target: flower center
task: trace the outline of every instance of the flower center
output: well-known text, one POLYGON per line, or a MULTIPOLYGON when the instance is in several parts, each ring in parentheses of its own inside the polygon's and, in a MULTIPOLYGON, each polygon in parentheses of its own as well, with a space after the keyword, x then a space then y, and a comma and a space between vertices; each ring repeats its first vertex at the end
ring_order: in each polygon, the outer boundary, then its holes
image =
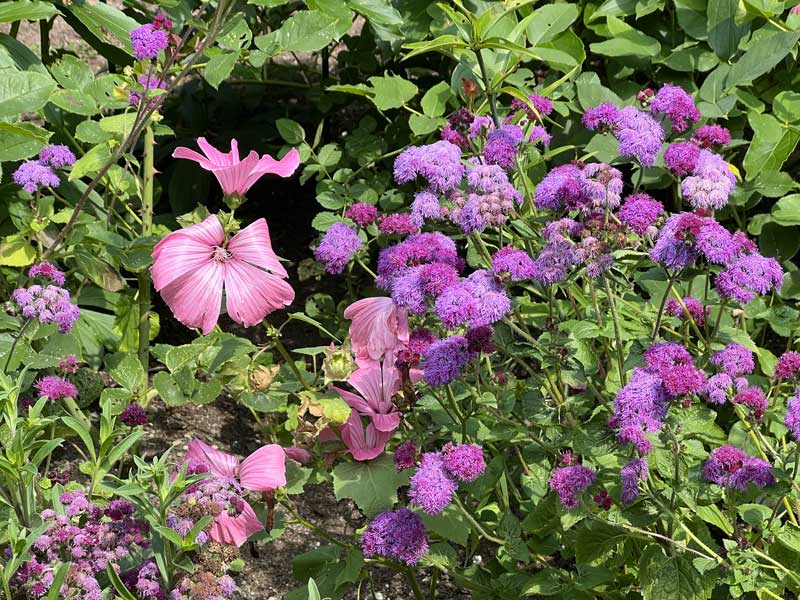
POLYGON ((212 258, 217 261, 223 263, 228 261, 232 259, 233 257, 232 253, 224 247, 216 246, 218 247, 214 247, 212 258))

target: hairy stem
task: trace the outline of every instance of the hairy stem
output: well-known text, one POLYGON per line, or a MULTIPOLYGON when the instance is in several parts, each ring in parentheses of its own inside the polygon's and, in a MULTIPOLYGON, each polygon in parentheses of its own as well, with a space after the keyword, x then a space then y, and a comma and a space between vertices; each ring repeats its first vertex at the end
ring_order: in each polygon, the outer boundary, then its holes
MULTIPOLYGON (((138 275, 138 300, 139 312, 138 335, 138 357, 146 373, 149 367, 149 353, 151 294, 151 278, 149 269, 145 268, 138 275)), ((141 236, 146 237, 150 235, 152 230, 153 206, 154 168, 154 148, 155 144, 153 128, 149 126, 145 129, 144 144, 144 149, 142 207, 142 219, 141 236)))

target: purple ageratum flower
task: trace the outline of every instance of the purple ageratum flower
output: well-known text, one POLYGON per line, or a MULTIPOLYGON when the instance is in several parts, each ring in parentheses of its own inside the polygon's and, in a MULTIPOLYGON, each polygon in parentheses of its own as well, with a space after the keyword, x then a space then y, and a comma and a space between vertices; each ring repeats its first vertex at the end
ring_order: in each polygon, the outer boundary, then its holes
POLYGON ((720 405, 725 404, 729 395, 732 391, 734 386, 734 382, 731 376, 726 373, 718 373, 707 380, 703 395, 708 403, 720 405))
POLYGON ((41 262, 31 267, 28 272, 28 277, 33 278, 40 277, 49 279, 59 286, 63 286, 65 282, 65 274, 55 266, 48 262, 41 262))
POLYGON ((498 227, 505 224, 515 205, 520 203, 521 195, 510 185, 504 188, 485 194, 469 193, 466 202, 461 209, 458 223, 466 234, 483 231, 487 227, 498 227))
POLYGON ((483 156, 485 161, 491 165, 498 165, 507 170, 512 170, 515 166, 517 147, 524 138, 524 133, 521 127, 514 125, 505 125, 488 133, 486 143, 483 150, 483 156))
POLYGON ((651 234, 655 232, 653 226, 657 220, 664 212, 664 208, 661 202, 657 201, 647 194, 643 193, 628 196, 617 213, 618 219, 635 233, 641 236, 649 233, 651 234))
POLYGON ((536 143, 541 142, 542 146, 549 147, 552 141, 552 137, 545 128, 539 125, 535 125, 531 130, 528 140, 531 143, 536 143))
POLYGON ((687 311, 692 320, 699 326, 703 326, 710 311, 711 306, 704 306, 701 301, 696 298, 689 296, 685 296, 682 300, 686 310, 685 312, 683 307, 676 298, 671 298, 666 302, 665 310, 666 314, 674 317, 685 318, 687 311))
POLYGON ((532 121, 541 121, 543 117, 551 114, 553 110, 553 106, 551 100, 541 95, 533 94, 528 96, 529 104, 516 98, 512 99, 510 107, 512 112, 525 111, 528 118, 532 121))
POLYGON ((778 380, 791 380, 796 378, 800 372, 800 353, 792 351, 783 353, 778 359, 774 371, 774 377, 778 380))
POLYGON ((698 226, 692 229, 695 240, 695 248, 710 262, 716 264, 727 265, 739 255, 741 248, 730 232, 723 226, 710 217, 701 219, 698 226))
POLYGON ((465 150, 469 149, 470 127, 475 117, 468 109, 462 107, 450 116, 446 125, 441 131, 441 138, 446 141, 458 146, 465 150))
POLYGON ((713 450, 703 467, 703 475, 705 479, 722 487, 744 490, 751 484, 761 488, 771 485, 775 482, 772 472, 772 467, 768 462, 761 459, 748 456, 745 452, 731 445, 726 445, 713 450))
POLYGON ((140 60, 147 60, 157 58, 159 53, 167 48, 169 44, 169 36, 167 31, 152 24, 148 23, 133 29, 130 33, 130 37, 136 58, 140 60))
POLYGON ((659 376, 645 369, 637 368, 633 371, 630 382, 618 391, 615 398, 613 415, 609 421, 609 427, 618 430, 618 440, 623 443, 634 443, 642 454, 648 453, 651 447, 649 442, 644 438, 643 433, 652 433, 661 430, 662 421, 667 415, 668 396, 659 376))
POLYGON ((571 241, 555 240, 545 244, 542 248, 539 255, 534 261, 534 266, 532 278, 544 285, 552 285, 566 279, 573 267, 581 262, 577 247, 571 241))
POLYGON ((532 278, 535 273, 535 266, 534 262, 528 254, 522 250, 509 247, 504 247, 497 251, 492 257, 492 264, 493 272, 497 275, 508 274, 512 281, 521 281, 532 278))
POLYGON ((703 125, 695 130, 692 136, 692 141, 701 148, 708 148, 725 146, 731 142, 731 135, 728 129, 719 125, 703 125))
POLYGON ((733 377, 744 375, 752 373, 755 367, 753 354, 748 348, 736 343, 730 343, 721 350, 714 353, 711 359, 712 364, 721 367, 722 371, 733 377))
POLYGON ((435 312, 447 329, 454 329, 466 323, 475 317, 478 311, 477 293, 473 284, 465 280, 450 286, 435 300, 435 312))
POLYGON ((458 486, 456 479, 447 471, 441 453, 423 453, 420 458, 420 464, 410 480, 408 496, 414 506, 420 507, 426 514, 435 515, 439 514, 451 503, 458 486))
POLYGON ((400 471, 414 467, 417 461, 417 444, 412 440, 407 440, 396 447, 394 455, 394 463, 397 470, 400 471))
POLYGON ((643 356, 647 368, 654 373, 660 376, 673 367, 681 365, 693 365, 693 361, 691 355, 685 347, 677 343, 671 342, 661 342, 651 345, 645 352, 643 356))
POLYGON ((378 211, 376 206, 366 203, 360 202, 352 205, 345 210, 345 217, 350 219, 361 227, 366 227, 375 222, 378 215, 378 211))
POLYGON ((622 175, 620 171, 604 163, 589 163, 583 169, 585 195, 591 207, 597 209, 604 208, 616 209, 620 204, 623 186, 622 175))
POLYGON ((767 400, 761 388, 757 387, 745 387, 734 396, 732 400, 733 404, 740 404, 746 406, 752 410, 757 419, 761 418, 768 406, 767 400))
POLYGON ((783 271, 779 263, 773 258, 767 258, 757 253, 753 253, 742 256, 719 273, 715 281, 715 287, 722 297, 735 300, 746 305, 758 295, 765 295, 773 289, 779 290, 783 280, 783 271))
POLYGON ((573 465, 575 466, 560 467, 555 469, 548 480, 548 485, 551 490, 556 492, 562 505, 566 509, 573 509, 577 507, 579 502, 579 495, 593 484, 596 478, 595 472, 591 469, 582 465, 573 465))
POLYGON ((687 395, 691 395, 699 393, 705 389, 707 379, 704 372, 696 367, 692 364, 684 365, 679 364, 662 372, 661 377, 664 388, 672 398, 687 395))
MULTIPOLYGON (((167 89, 167 83, 162 76, 155 76, 141 75, 136 79, 143 89, 143 94, 136 90, 129 92, 129 104, 133 106, 138 106, 143 97, 147 97, 149 92, 156 89, 163 90, 167 89)), ((164 99, 164 95, 159 95, 148 101, 147 108, 150 109, 155 107, 162 103, 164 99)))
POLYGON ((362 245, 362 243, 354 229, 342 222, 337 222, 330 226, 315 250, 315 259, 326 264, 326 271, 331 274, 340 274, 362 245))
POLYGON ((792 399, 790 399, 787 405, 787 411, 784 420, 785 425, 796 441, 800 442, 800 391, 798 391, 792 399))
POLYGON ((432 219, 437 220, 441 218, 442 212, 438 197, 434 194, 428 191, 424 191, 416 194, 412 203, 411 210, 411 218, 413 223, 419 228, 423 226, 426 219, 432 219))
POLYGON ((587 201, 584 175, 580 167, 572 164, 567 164, 553 168, 536 187, 534 194, 534 204, 538 209, 549 210, 559 210, 565 207, 573 209, 583 206, 587 201))
POLYGON ((588 129, 592 131, 609 132, 613 132, 620 110, 611 103, 605 102, 596 107, 587 109, 582 118, 583 125, 588 129))
POLYGON ((542 231, 542 238, 547 241, 568 241, 574 238, 578 238, 584 230, 584 226, 580 223, 570 218, 562 218, 546 224, 542 231))
POLYGON ((494 130, 494 123, 492 118, 487 116, 475 116, 469 128, 469 138, 474 139, 478 138, 494 130))
POLYGON ((450 238, 438 232, 415 234, 410 236, 398 244, 382 250, 379 255, 378 264, 378 276, 375 284, 384 289, 391 289, 392 280, 403 274, 408 267, 428 263, 439 262, 451 265, 458 269, 463 264, 457 254, 455 242, 450 238))
POLYGON ((657 115, 662 114, 669 118, 672 123, 672 132, 683 133, 700 120, 701 114, 690 95, 681 87, 665 84, 658 91, 650 102, 650 109, 652 113, 657 115))
POLYGON ((123 409, 119 416, 119 420, 127 426, 132 427, 144 425, 148 423, 148 419, 146 411, 138 404, 130 404, 123 409))
POLYGON ((502 319, 511 310, 511 303, 504 289, 499 283, 493 273, 488 270, 482 269, 474 272, 467 278, 467 282, 472 283, 477 305, 476 313, 470 319, 470 327, 479 327, 492 324, 502 319))
POLYGON ((492 164, 479 164, 468 165, 466 175, 468 185, 476 192, 487 194, 508 188, 511 184, 505 171, 500 166, 492 164))
POLYGON ((364 555, 369 558, 380 556, 403 563, 410 566, 417 564, 428 551, 428 543, 426 531, 421 518, 406 508, 402 507, 395 511, 389 511, 379 514, 368 526, 361 538, 361 544, 364 555))
POLYGON ((684 178, 681 183, 681 188, 683 196, 694 209, 720 209, 727 205, 729 198, 735 187, 736 179, 726 162, 718 155, 707 150, 701 150, 697 159, 691 176, 684 178))
POLYGON ((495 352, 495 347, 492 339, 494 334, 494 328, 489 325, 482 325, 484 326, 472 327, 466 331, 465 336, 468 342, 468 351, 472 354, 489 354, 495 352))
POLYGON ((447 384, 459 377, 471 358, 471 354, 468 349, 469 345, 468 341, 464 336, 456 335, 433 342, 423 353, 424 380, 431 386, 439 386, 447 384))
POLYGON ((398 235, 406 235, 418 233, 419 229, 411 215, 402 213, 384 215, 380 217, 379 224, 379 230, 382 234, 389 235, 393 234, 398 235))
POLYGON ((621 500, 624 505, 631 505, 639 495, 639 482, 647 479, 649 471, 648 463, 645 458, 638 458, 630 461, 623 466, 620 473, 622 486, 621 496, 621 500))
POLYGON ((691 233, 698 230, 703 221, 701 217, 691 213, 684 212, 672 215, 665 222, 660 232, 655 245, 651 250, 649 254, 652 260, 669 268, 678 270, 693 264, 698 256, 697 252, 687 239, 691 233))
POLYGON ((394 165, 394 177, 396 182, 400 184, 407 183, 419 177, 426 180, 434 192, 442 193, 458 186, 464 174, 464 167, 461 162, 461 151, 458 146, 443 140, 427 145, 410 147, 403 151, 396 159, 394 165))
POLYGON ((419 267, 419 275, 421 284, 425 294, 429 295, 435 298, 441 295, 449 287, 458 283, 459 279, 458 273, 452 265, 444 263, 428 263, 419 267))
POLYGON ((633 157, 646 167, 651 167, 655 165, 656 159, 664 141, 664 132, 661 126, 653 117, 633 106, 627 106, 619 110, 614 126, 614 135, 619 140, 618 151, 622 157, 633 157))
POLYGON ((416 314, 424 314, 427 310, 424 283, 421 277, 421 266, 409 268, 402 274, 394 279, 391 285, 391 295, 394 303, 416 314))
POLYGON ((78 395, 78 391, 75 385, 68 381, 59 377, 50 375, 37 380, 34 385, 38 392, 40 398, 45 397, 53 401, 68 397, 75 399, 78 395))
POLYGON ((12 178, 14 182, 28 192, 32 194, 43 187, 50 187, 55 188, 60 185, 60 179, 50 167, 38 161, 28 161, 21 164, 13 174, 12 178))
POLYGON ((696 165, 701 151, 697 145, 691 142, 685 141, 679 141, 669 145, 664 155, 664 162, 670 172, 677 176, 684 176, 694 171, 696 165))
POLYGON ((407 346, 398 350, 397 355, 396 366, 400 368, 418 367, 422 356, 429 346, 437 340, 436 336, 428 330, 424 329, 419 329, 411 332, 407 346))
POLYGON ((486 465, 482 448, 475 444, 463 444, 457 445, 449 443, 443 447, 442 454, 442 459, 444 467, 450 475, 463 482, 471 482, 477 479, 485 471, 486 465))
POLYGON ((58 144, 46 146, 39 154, 39 163, 56 169, 70 166, 75 163, 76 157, 66 145, 61 145, 58 144))
POLYGON ((26 288, 18 288, 12 294, 12 299, 21 310, 24 319, 35 319, 43 324, 57 323, 60 334, 70 332, 80 315, 80 309, 70 301, 70 294, 66 289, 52 285, 43 286, 33 285, 26 288))

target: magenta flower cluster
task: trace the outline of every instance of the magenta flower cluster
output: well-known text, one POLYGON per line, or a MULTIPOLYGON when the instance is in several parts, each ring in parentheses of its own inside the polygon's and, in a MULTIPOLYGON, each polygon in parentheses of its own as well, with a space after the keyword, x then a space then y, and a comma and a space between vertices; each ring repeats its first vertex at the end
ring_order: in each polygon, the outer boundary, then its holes
POLYGON ((26 319, 34 319, 43 324, 56 323, 60 333, 66 333, 72 330, 75 322, 80 317, 80 312, 77 306, 71 303, 69 291, 56 285, 41 285, 35 284, 25 288, 17 288, 12 294, 12 300, 20 310, 22 317, 26 319))
POLYGON ((406 508, 402 507, 395 511, 389 511, 379 514, 368 526, 361 538, 361 545, 364 555, 368 558, 380 556, 408 565, 415 565, 428 551, 428 542, 426 530, 421 518, 406 508))
POLYGON ((482 475, 486 467, 482 448, 474 444, 456 444, 448 443, 438 452, 423 453, 420 458, 420 463, 410 481, 409 498, 414 505, 420 508, 426 513, 432 515, 440 514, 452 501, 460 482, 472 482, 482 475))

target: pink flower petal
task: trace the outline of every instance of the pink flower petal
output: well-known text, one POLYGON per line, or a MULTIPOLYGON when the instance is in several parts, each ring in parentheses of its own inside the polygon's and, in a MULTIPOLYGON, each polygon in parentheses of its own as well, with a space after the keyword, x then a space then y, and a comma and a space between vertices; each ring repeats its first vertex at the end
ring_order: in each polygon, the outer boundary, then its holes
POLYGON ((232 479, 236 477, 237 468, 239 467, 239 459, 235 456, 218 450, 213 448, 201 440, 193 439, 188 443, 188 449, 185 460, 198 462, 207 465, 212 473, 217 476, 232 479))
POLYGON ((215 167, 212 171, 220 184, 223 191, 226 195, 231 195, 235 194, 242 196, 246 193, 249 188, 246 184, 249 174, 258 162, 258 156, 255 151, 251 151, 251 153, 243 160, 232 165, 227 165, 219 167, 215 167))
POLYGON ((247 327, 260 323, 267 314, 290 304, 294 298, 294 291, 288 283, 279 277, 237 259, 225 263, 225 283, 227 312, 231 318, 247 327))
POLYGON ((234 235, 228 244, 228 248, 236 259, 242 260, 267 270, 281 277, 289 277, 272 248, 269 230, 266 220, 262 218, 257 220, 234 235))
POLYGON ((354 410, 351 414, 348 420, 340 429, 342 439, 355 460, 362 461, 370 460, 381 454, 384 450, 386 444, 393 434, 390 432, 383 432, 376 430, 371 423, 364 429, 360 417, 354 410))
POLYGON ((400 413, 396 411, 386 414, 372 414, 372 424, 377 431, 388 433, 392 433, 399 428, 400 420, 400 413))
POLYGON ((216 216, 211 215, 202 222, 171 233, 166 236, 156 244, 152 253, 154 263, 151 268, 154 286, 157 291, 168 285, 181 276, 193 272, 212 261, 213 247, 224 244, 224 231, 216 216))
POLYGON ((193 328, 200 327, 204 336, 212 331, 218 320, 221 306, 224 272, 221 263, 215 261, 211 261, 191 272, 185 273, 160 290, 161 296, 168 305, 177 319, 188 327, 193 328))
POLYGON ((312 456, 308 450, 302 448, 294 447, 290 447, 284 449, 286 456, 291 459, 299 463, 304 465, 311 461, 312 456))
POLYGON ((262 156, 254 170, 253 174, 259 177, 268 173, 276 174, 284 178, 289 177, 295 172, 300 163, 300 154, 296 148, 292 148, 286 155, 279 160, 276 160, 268 154, 262 156))
POLYGON ((245 501, 243 510, 239 515, 234 517, 224 512, 217 516, 211 526, 209 533, 212 540, 221 543, 236 545, 238 547, 245 543, 250 536, 264 529, 264 525, 260 521, 251 506, 245 501))
POLYGON ((231 151, 228 153, 223 153, 215 148, 203 137, 199 137, 197 140, 198 145, 214 166, 215 167, 233 166, 239 163, 238 145, 235 139, 231 139, 231 151))
POLYGON ((174 158, 191 160, 198 163, 204 170, 211 170, 214 168, 214 164, 206 157, 197 152, 186 147, 177 147, 173 152, 173 156, 174 158))
POLYGON ((372 297, 359 300, 347 307, 344 313, 345 318, 352 320, 349 332, 353 349, 357 355, 364 355, 374 360, 379 360, 384 353, 393 349, 398 345, 408 342, 409 336, 407 311, 395 305, 390 297, 372 297))
POLYGON ((332 389, 336 391, 347 403, 353 409, 364 415, 372 415, 375 411, 365 399, 356 394, 332 385, 332 389))
POLYGON ((286 454, 281 446, 274 444, 270 444, 262 447, 243 460, 239 469, 239 479, 243 488, 253 491, 264 491, 273 490, 286 485, 285 470, 286 472, 285 461, 286 454))

